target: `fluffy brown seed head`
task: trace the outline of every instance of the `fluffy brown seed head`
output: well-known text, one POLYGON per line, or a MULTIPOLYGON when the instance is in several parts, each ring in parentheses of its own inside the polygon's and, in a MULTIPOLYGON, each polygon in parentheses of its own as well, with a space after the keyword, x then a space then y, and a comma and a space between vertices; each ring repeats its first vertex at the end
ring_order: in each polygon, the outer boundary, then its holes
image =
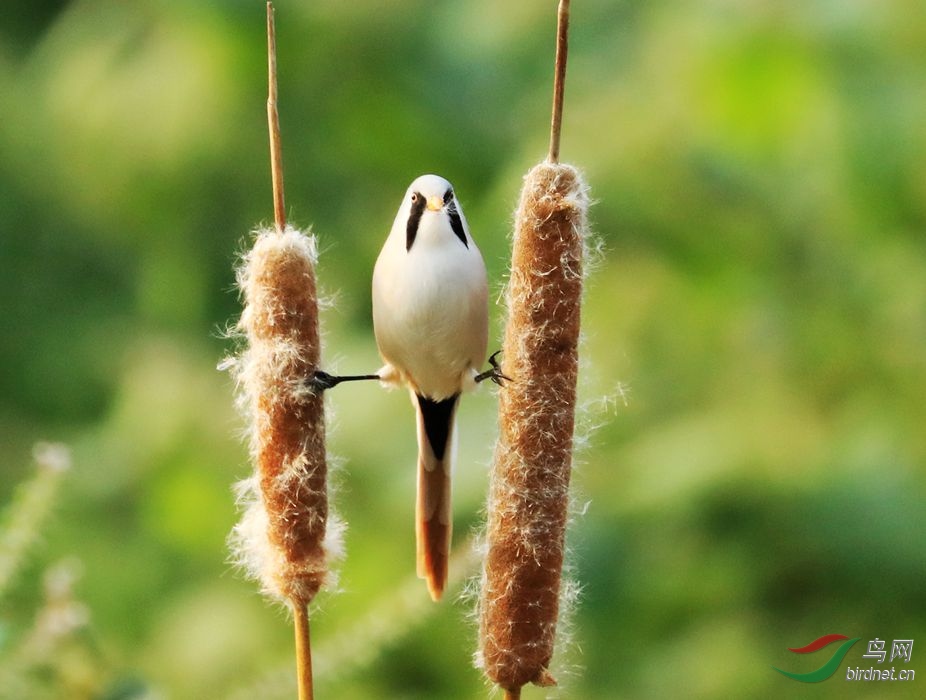
POLYGON ((583 252, 588 202, 587 189, 576 170, 568 165, 541 163, 526 175, 515 223, 511 276, 507 291, 508 318, 503 348, 504 372, 514 380, 500 392, 499 435, 490 485, 487 534, 488 545, 480 602, 480 652, 476 655, 488 678, 503 688, 514 690, 530 682, 545 685, 555 683, 547 670, 551 660, 557 623, 568 501, 577 375, 583 252))
POLYGON ((232 538, 240 559, 271 595, 286 601, 308 603, 324 583, 327 571, 325 538, 328 519, 327 474, 323 396, 312 392, 306 383, 319 365, 320 347, 315 269, 315 240, 289 227, 281 234, 271 230, 260 231, 237 274, 245 305, 239 324, 247 339, 247 347, 235 365, 243 405, 250 419, 250 451, 256 474, 242 489, 250 503, 232 538))

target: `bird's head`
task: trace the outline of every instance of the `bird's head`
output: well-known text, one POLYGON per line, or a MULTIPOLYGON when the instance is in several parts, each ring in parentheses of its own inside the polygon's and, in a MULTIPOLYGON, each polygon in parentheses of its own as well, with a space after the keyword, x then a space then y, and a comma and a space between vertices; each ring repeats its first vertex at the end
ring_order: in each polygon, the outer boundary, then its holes
POLYGON ((411 183, 406 193, 402 209, 407 213, 406 234, 406 250, 410 250, 417 236, 423 221, 436 215, 440 224, 446 225, 465 247, 469 247, 465 223, 451 183, 442 177, 432 174, 427 174, 419 177, 411 183))
POLYGON ((416 205, 427 211, 439 211, 454 201, 454 195, 451 183, 439 175, 427 174, 419 177, 412 182, 406 193, 406 201, 414 209, 416 205))

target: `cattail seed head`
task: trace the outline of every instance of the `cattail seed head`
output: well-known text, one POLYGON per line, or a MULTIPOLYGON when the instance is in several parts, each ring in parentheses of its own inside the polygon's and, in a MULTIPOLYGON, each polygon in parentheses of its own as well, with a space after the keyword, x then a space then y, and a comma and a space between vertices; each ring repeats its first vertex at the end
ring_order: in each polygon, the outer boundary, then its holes
POLYGON ((339 526, 330 527, 329 516, 323 397, 308 384, 319 364, 320 346, 315 268, 317 256, 315 239, 288 226, 281 234, 273 230, 261 230, 238 270, 238 282, 245 306, 238 325, 247 340, 245 349, 232 365, 239 387, 239 402, 249 420, 250 450, 255 475, 239 485, 239 495, 246 505, 244 516, 233 532, 231 542, 237 557, 251 575, 260 581, 265 592, 281 600, 307 605, 325 582, 328 569, 328 555, 339 550, 339 526))
POLYGON ((515 221, 511 273, 507 291, 508 318, 503 347, 503 369, 513 380, 500 392, 499 429, 489 492, 487 535, 488 544, 479 606, 480 620, 478 663, 491 681, 513 692, 529 682, 547 686, 555 682, 549 672, 558 617, 568 507, 577 376, 583 263, 589 200, 586 186, 574 167, 546 162, 535 166, 526 176, 515 221))

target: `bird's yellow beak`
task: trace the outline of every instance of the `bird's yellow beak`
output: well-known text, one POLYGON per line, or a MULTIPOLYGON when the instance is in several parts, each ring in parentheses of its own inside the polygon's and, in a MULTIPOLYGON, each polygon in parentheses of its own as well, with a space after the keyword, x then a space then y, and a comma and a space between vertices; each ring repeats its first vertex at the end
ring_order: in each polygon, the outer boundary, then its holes
POLYGON ((438 211, 442 209, 444 205, 443 199, 439 196, 435 195, 428 198, 427 203, 427 209, 433 211, 438 211))

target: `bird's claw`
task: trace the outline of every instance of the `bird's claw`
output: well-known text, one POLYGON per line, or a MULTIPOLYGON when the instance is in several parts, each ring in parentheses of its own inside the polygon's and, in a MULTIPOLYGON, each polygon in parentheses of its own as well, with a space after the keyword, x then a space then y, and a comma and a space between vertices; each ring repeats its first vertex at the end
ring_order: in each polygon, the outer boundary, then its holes
POLYGON ((476 375, 475 380, 477 384, 487 379, 490 380, 499 386, 504 386, 502 381, 512 381, 512 379, 504 374, 499 363, 496 358, 503 351, 497 350, 487 359, 492 368, 476 375))
POLYGON ((316 393, 330 389, 337 385, 340 381, 338 378, 323 371, 316 370, 308 381, 309 387, 316 393))

